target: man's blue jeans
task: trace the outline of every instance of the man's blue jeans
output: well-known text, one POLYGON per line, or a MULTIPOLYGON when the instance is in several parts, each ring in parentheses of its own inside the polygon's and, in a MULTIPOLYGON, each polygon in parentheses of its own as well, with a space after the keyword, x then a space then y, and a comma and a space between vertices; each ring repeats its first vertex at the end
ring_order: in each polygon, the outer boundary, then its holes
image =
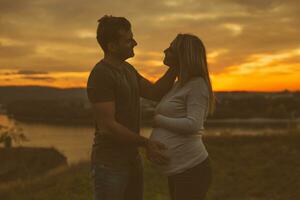
POLYGON ((140 159, 138 159, 137 162, 133 163, 129 168, 117 169, 100 164, 96 164, 92 166, 92 174, 94 186, 94 200, 143 200, 143 169, 142 164, 140 159))

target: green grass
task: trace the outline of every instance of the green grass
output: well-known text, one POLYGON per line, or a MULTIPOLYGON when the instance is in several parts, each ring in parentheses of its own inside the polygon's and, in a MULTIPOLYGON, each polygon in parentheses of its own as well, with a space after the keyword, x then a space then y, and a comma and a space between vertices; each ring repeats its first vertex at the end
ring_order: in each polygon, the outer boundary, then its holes
MULTIPOLYGON (((214 173, 213 178, 213 183, 207 198, 209 200, 296 200, 300 199, 300 134, 289 135, 241 136, 214 136, 204 137, 204 141, 210 154, 214 173)), ((89 171, 90 167, 88 163, 81 163, 76 165, 55 171, 42 177, 26 181, 17 182, 9 185, 0 185, 0 199, 7 200, 88 200, 92 199, 92 188, 89 171)), ((145 161, 145 200, 169 200, 168 194, 166 178, 156 171, 151 164, 145 161)))

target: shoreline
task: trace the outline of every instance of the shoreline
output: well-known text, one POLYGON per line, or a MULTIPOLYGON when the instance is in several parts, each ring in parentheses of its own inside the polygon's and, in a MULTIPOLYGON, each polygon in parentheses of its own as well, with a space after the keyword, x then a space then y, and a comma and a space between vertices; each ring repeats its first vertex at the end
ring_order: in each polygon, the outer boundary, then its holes
MULTIPOLYGON (((261 118, 249 118, 245 119, 239 118, 230 118, 226 119, 210 119, 205 122, 205 126, 210 128, 223 127, 225 128, 230 127, 248 127, 250 128, 261 127, 283 128, 290 128, 294 127, 295 128, 300 127, 300 118, 292 119, 294 120, 289 119, 261 118)), ((37 123, 53 125, 79 126, 88 126, 86 127, 94 126, 94 121, 89 119, 88 120, 78 119, 60 119, 62 118, 49 119, 22 117, 16 117, 8 116, 4 113, 0 113, 0 115, 6 115, 10 119, 21 122, 32 123, 37 123)), ((151 127, 153 122, 151 118, 151 120, 141 120, 141 126, 151 127)))

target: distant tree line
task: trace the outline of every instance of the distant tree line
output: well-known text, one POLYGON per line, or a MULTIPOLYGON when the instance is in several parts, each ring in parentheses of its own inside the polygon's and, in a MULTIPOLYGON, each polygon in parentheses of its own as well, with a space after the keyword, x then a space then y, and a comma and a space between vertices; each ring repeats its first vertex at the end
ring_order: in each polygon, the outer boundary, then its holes
POLYGON ((70 100, 66 101, 56 100, 22 100, 20 101, 16 101, 9 103, 6 107, 8 114, 12 116, 16 119, 26 121, 42 121, 53 122, 74 123, 93 123, 92 118, 92 114, 91 109, 87 107, 84 101, 78 100, 70 100))
POLYGON ((278 118, 276 119, 283 118, 287 119, 294 118, 300 118, 300 97, 283 97, 273 98, 261 96, 254 96, 250 97, 238 99, 224 98, 217 100, 216 111, 211 118, 219 119, 228 118, 278 118))
MULTIPOLYGON (((271 98, 263 96, 257 96, 249 96, 245 98, 234 98, 227 96, 217 99, 216 110, 213 116, 209 117, 209 119, 215 119, 238 118, 242 119, 251 118, 263 118, 286 119, 300 118, 300 96, 271 98)), ((92 111, 88 102, 79 99, 75 100, 71 100, 26 100, 14 101, 6 105, 7 113, 15 118, 19 120, 24 120, 43 121, 54 122, 87 123, 92 124, 93 122, 92 111)), ((141 112, 142 120, 147 121, 151 121, 153 117, 156 103, 143 99, 142 102, 141 112)))

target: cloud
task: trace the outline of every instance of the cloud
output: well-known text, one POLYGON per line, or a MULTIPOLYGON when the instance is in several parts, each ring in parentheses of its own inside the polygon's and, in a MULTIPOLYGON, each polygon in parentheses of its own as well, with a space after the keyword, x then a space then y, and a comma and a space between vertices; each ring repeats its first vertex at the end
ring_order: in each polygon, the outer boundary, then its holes
POLYGON ((20 70, 16 73, 18 74, 27 75, 35 75, 44 74, 48 74, 48 72, 42 71, 27 70, 20 70))
MULTIPOLYGON (((273 54, 263 54, 253 55, 248 58, 248 61, 240 65, 234 66, 232 66, 226 69, 226 70, 232 74, 247 75, 247 74, 256 73, 261 73, 266 75, 274 72, 278 73, 280 72, 291 73, 295 72, 294 66, 295 68, 296 64, 299 68, 300 64, 292 62, 292 65, 286 64, 283 63, 289 63, 290 60, 294 61, 294 59, 299 59, 300 57, 300 48, 284 52, 280 52, 273 54)), ((300 72, 300 70, 297 71, 300 72)))
POLYGON ((51 82, 55 80, 53 77, 45 76, 23 76, 22 79, 36 80, 41 81, 41 80, 44 81, 51 82))
POLYGON ((27 45, 29 46, 21 45, 4 45, 0 43, 0 58, 5 58, 7 59, 18 58, 32 55, 35 51, 35 48, 33 46, 27 45))
MULTIPOLYGON (((134 36, 139 45, 135 48, 137 54, 131 61, 142 73, 152 77, 158 77, 165 69, 162 65, 163 51, 175 37, 179 33, 192 33, 197 35, 203 40, 209 55, 210 71, 216 74, 226 72, 230 67, 242 65, 248 62, 249 57, 260 54, 277 54, 280 50, 285 52, 299 48, 300 40, 300 4, 298 0, 281 1, 277 0, 182 0, 151 1, 143 0, 114 1, 102 0, 92 0, 87 3, 82 0, 75 1, 59 0, 46 0, 42 1, 36 0, 27 1, 19 0, 14 1, 2 0, 0 10, 1 15, 0 26, 0 69, 9 69, 39 71, 89 71, 103 55, 95 39, 97 22, 98 18, 106 14, 111 14, 117 16, 125 16, 132 22, 134 36), (222 53, 218 52, 225 49, 222 53)), ((290 65, 297 64, 296 60, 289 60, 290 65)))

